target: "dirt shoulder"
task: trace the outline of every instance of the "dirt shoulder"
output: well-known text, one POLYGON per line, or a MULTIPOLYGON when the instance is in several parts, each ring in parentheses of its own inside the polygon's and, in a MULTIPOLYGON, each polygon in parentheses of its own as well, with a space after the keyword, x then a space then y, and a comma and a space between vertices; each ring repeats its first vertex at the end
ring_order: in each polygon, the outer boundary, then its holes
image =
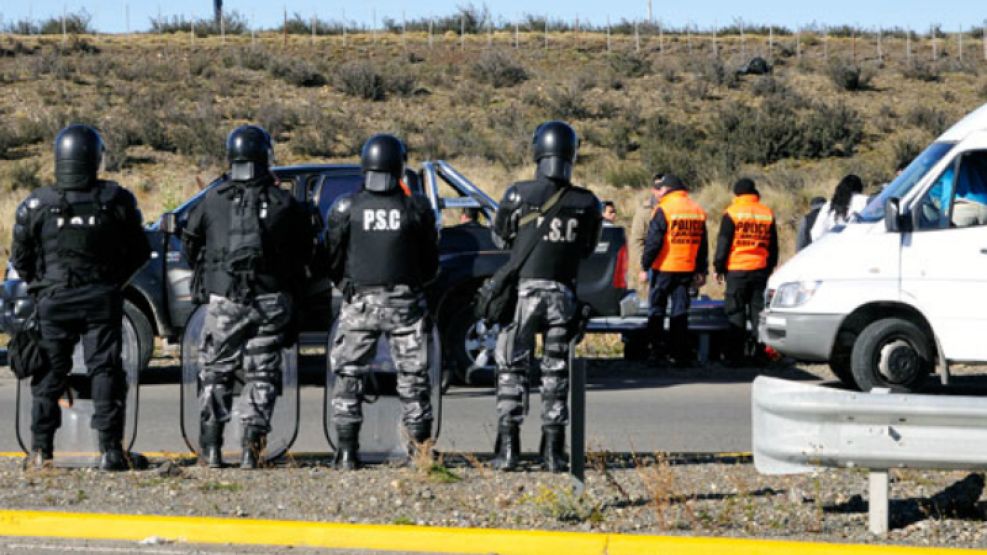
POLYGON ((721 536, 845 542, 869 542, 960 547, 987 546, 987 501, 981 501, 983 477, 959 472, 894 471, 892 493, 892 531, 886 540, 878 540, 867 533, 866 473, 859 470, 830 470, 808 475, 773 477, 759 475, 747 459, 676 459, 595 454, 583 497, 572 496, 568 476, 540 473, 532 460, 524 472, 506 474, 489 471, 473 456, 446 455, 444 465, 422 468, 375 467, 351 473, 336 472, 322 459, 292 460, 282 467, 250 472, 233 469, 213 470, 170 462, 150 470, 108 475, 89 470, 24 471, 17 460, 0 460, 0 507, 18 509, 230 517, 364 523, 721 536))

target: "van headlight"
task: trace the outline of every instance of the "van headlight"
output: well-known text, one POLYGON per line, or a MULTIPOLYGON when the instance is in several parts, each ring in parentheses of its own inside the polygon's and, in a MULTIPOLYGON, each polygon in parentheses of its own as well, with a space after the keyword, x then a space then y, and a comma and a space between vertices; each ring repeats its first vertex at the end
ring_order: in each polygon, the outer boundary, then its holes
POLYGON ((809 301, 821 285, 822 281, 804 282, 794 282, 782 284, 777 290, 773 298, 771 306, 775 308, 793 308, 804 304, 809 301))

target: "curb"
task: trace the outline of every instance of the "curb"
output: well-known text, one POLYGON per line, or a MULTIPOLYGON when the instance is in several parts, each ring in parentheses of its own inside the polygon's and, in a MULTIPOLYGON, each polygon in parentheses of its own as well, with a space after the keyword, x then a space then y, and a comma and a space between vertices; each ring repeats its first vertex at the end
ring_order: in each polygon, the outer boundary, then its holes
POLYGON ((101 540, 139 541, 153 536, 184 543, 289 546, 340 549, 469 554, 538 555, 548 553, 611 555, 638 555, 659 553, 673 555, 778 555, 794 553, 809 555, 836 553, 843 555, 930 555, 987 552, 957 549, 862 545, 723 538, 648 536, 595 533, 350 524, 201 517, 157 516, 0 510, 0 535, 6 536, 101 540))
MULTIPOLYGON (((698 463, 721 462, 750 462, 753 458, 752 452, 658 452, 671 463, 698 463)), ((182 459, 195 458, 196 455, 187 451, 179 452, 147 452, 141 451, 140 454, 152 459, 182 459)), ((330 452, 316 452, 302 451, 300 452, 288 452, 281 458, 311 459, 330 458, 334 455, 330 452)), ((0 451, 0 458, 23 458, 27 455, 22 451, 0 451)), ((450 457, 455 457, 460 452, 454 451, 443 453, 450 457)), ((76 455, 98 455, 98 453, 72 453, 76 455)), ((641 455, 653 457, 656 453, 642 453, 641 455)), ((621 454, 611 453, 610 455, 622 458, 621 454)))

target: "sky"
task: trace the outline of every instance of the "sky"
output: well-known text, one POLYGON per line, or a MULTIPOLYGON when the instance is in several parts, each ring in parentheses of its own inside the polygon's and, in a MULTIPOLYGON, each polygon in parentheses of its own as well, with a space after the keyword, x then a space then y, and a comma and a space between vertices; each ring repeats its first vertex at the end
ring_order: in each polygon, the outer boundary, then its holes
MULTIPOLYGON (((957 0, 938 2, 927 0, 751 0, 744 2, 725 0, 690 1, 652 0, 654 19, 674 27, 692 25, 706 29, 733 23, 739 19, 750 23, 780 25, 792 28, 808 24, 833 25, 848 24, 867 28, 898 27, 927 30, 931 24, 939 24, 947 32, 983 25, 987 15, 987 0, 957 0)), ((411 2, 392 0, 324 1, 302 0, 225 0, 225 9, 238 11, 260 28, 276 27, 280 22, 284 8, 291 14, 297 12, 308 18, 314 14, 325 20, 349 20, 359 24, 372 25, 375 13, 378 23, 386 17, 394 19, 447 15, 456 11, 458 6, 470 4, 468 0, 421 0, 411 2)), ((127 0, 1 0, 0 17, 4 23, 29 18, 35 20, 84 9, 92 16, 93 25, 101 32, 124 32, 130 30, 147 30, 150 19, 160 14, 208 17, 212 12, 212 0, 171 0, 167 2, 127 0)), ((648 14, 648 0, 574 0, 537 4, 527 0, 503 0, 486 4, 494 15, 510 21, 529 13, 548 15, 553 19, 591 21, 597 24, 624 19, 645 19, 648 14)), ((481 7, 483 2, 472 2, 481 7)))

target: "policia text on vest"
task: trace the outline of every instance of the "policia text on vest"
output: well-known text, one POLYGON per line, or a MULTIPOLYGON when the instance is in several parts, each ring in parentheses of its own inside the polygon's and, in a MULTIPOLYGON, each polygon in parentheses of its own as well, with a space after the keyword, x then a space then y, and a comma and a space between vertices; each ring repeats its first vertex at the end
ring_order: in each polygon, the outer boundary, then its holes
POLYGON ((768 278, 776 265, 778 257, 778 242, 774 213, 760 202, 760 197, 752 180, 742 178, 734 186, 735 199, 724 212, 721 222, 714 259, 714 268, 718 282, 726 281, 725 310, 731 327, 726 355, 728 363, 741 364, 763 356, 764 349, 756 340, 759 314, 764 309, 764 292, 768 278))
POLYGON ((708 247, 705 211, 689 197, 684 183, 674 175, 664 175, 653 183, 653 193, 657 200, 640 262, 642 271, 650 275, 649 309, 647 329, 652 360, 658 361, 668 356, 676 366, 689 366, 692 356, 688 338, 688 312, 690 304, 690 288, 704 283, 708 264, 708 247), (669 317, 669 335, 665 342, 665 316, 669 317))

